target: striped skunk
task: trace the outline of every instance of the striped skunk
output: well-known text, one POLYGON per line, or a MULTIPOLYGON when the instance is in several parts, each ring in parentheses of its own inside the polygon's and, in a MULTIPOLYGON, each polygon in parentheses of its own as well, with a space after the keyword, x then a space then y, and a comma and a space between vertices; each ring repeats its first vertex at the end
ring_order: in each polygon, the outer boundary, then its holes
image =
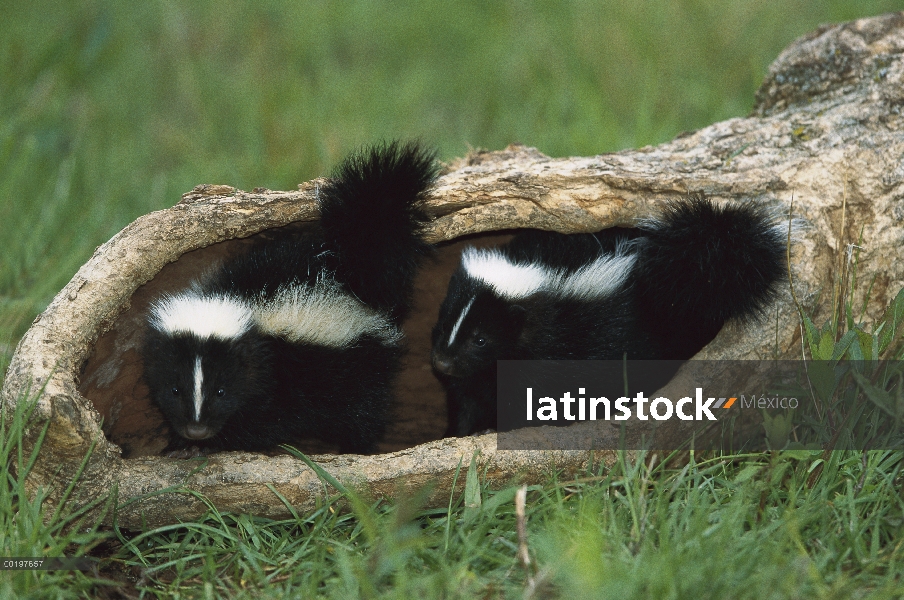
POLYGON ((361 150, 347 158, 319 191, 320 223, 303 234, 276 233, 273 239, 257 242, 247 253, 232 259, 179 293, 161 297, 151 305, 143 350, 144 376, 152 397, 174 431, 168 449, 173 456, 222 450, 263 451, 310 436, 338 444, 341 452, 372 453, 387 426, 392 382, 400 364, 403 347, 400 323, 410 307, 414 276, 421 259, 433 250, 420 235, 427 218, 420 203, 437 176, 433 153, 413 144, 392 143, 361 150))
POLYGON ((447 436, 460 436, 496 426, 496 360, 555 360, 688 359, 714 338, 728 319, 757 319, 777 293, 777 286, 784 276, 785 241, 780 227, 765 209, 750 204, 718 206, 699 197, 668 203, 659 217, 642 222, 635 228, 611 228, 592 234, 562 234, 537 230, 520 232, 507 245, 491 250, 464 249, 460 266, 452 277, 433 332, 432 365, 447 391, 448 421, 447 436))

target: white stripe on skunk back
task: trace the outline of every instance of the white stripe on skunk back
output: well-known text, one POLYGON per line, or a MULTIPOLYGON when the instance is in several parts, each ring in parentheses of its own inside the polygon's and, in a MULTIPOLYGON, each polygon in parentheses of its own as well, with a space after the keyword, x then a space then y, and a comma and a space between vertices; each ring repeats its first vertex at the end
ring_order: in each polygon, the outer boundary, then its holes
POLYGON ((462 256, 462 267, 469 276, 490 286, 499 297, 510 300, 518 300, 539 292, 548 292, 560 297, 583 299, 599 298, 613 293, 621 287, 629 275, 636 259, 635 254, 629 254, 630 243, 623 243, 618 245, 614 254, 601 256, 570 274, 535 263, 514 263, 497 249, 482 250, 471 247, 464 249, 462 256))
POLYGON ((191 289, 179 294, 162 297, 151 305, 149 320, 150 325, 159 331, 168 335, 189 334, 201 339, 214 338, 227 340, 240 337, 252 327, 253 323, 251 306, 243 299, 232 296, 217 295, 213 296, 200 295, 196 290, 191 289))
POLYGON ((292 343, 303 343, 338 348, 349 348, 362 336, 371 335, 379 339, 386 345, 396 346, 403 338, 403 333, 380 312, 367 306, 342 290, 337 282, 319 277, 315 286, 295 283, 280 287, 271 298, 250 300, 221 295, 208 296, 194 287, 176 296, 165 296, 151 307, 150 324, 158 330, 169 335, 191 335, 200 340, 211 338, 226 340, 238 338, 256 325, 262 333, 280 337, 292 343))
POLYGON ((499 296, 510 299, 524 298, 548 286, 548 281, 553 274, 542 266, 534 264, 519 264, 513 263, 495 249, 484 250, 468 247, 462 253, 462 266, 469 276, 483 282, 493 288, 499 296))
POLYGON ((609 295, 617 291, 623 286, 631 271, 636 260, 636 255, 626 253, 629 244, 619 244, 614 255, 603 255, 569 275, 565 276, 559 276, 550 282, 551 291, 562 297, 582 299, 592 299, 609 295))
POLYGON ((368 334, 380 339, 385 345, 396 345, 404 338, 401 330, 390 322, 384 315, 342 291, 338 283, 324 278, 319 278, 314 286, 295 283, 279 288, 276 294, 255 309, 255 320, 262 331, 294 343, 304 343, 339 348, 349 347, 362 336, 368 334))

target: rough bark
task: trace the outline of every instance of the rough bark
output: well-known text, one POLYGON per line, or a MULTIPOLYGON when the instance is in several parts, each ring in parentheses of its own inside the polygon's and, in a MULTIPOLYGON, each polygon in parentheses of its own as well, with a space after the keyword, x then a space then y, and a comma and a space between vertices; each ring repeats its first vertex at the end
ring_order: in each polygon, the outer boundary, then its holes
MULTIPOLYGON (((662 145, 585 158, 551 159, 532 149, 514 146, 500 152, 480 152, 453 163, 430 198, 432 241, 448 240, 467 234, 523 227, 579 232, 635 223, 665 201, 696 191, 718 200, 765 203, 786 214, 793 195, 795 216, 806 225, 793 246, 794 283, 798 298, 820 323, 828 315, 835 273, 844 247, 861 239, 860 279, 874 281, 866 313, 873 318, 904 282, 904 118, 904 12, 822 28, 794 42, 772 65, 749 117, 720 122, 662 145), (840 231, 843 203, 845 230, 840 231)), ((93 442, 95 446, 72 503, 83 503, 118 486, 121 502, 176 485, 203 493, 221 510, 249 512, 270 517, 285 517, 289 512, 269 487, 276 489, 300 512, 310 509, 324 489, 309 468, 291 457, 228 453, 213 456, 202 470, 196 463, 155 457, 123 459, 119 447, 105 439, 99 410, 79 392, 81 374, 98 341, 128 310, 137 291, 169 264, 193 250, 287 224, 316 219, 316 180, 292 192, 242 191, 226 186, 198 186, 173 208, 142 216, 98 249, 34 323, 19 344, 3 385, 2 400, 10 406, 43 385, 30 440, 49 419, 48 434, 27 485, 49 487, 55 503, 93 442)), ((496 452, 494 435, 443 440, 392 453, 373 456, 318 456, 329 472, 374 496, 388 496, 429 483, 434 486, 430 503, 447 502, 456 468, 476 450, 492 485, 538 477, 547 465, 571 473, 591 460, 610 461, 611 452, 496 452)), ((750 327, 729 326, 698 356, 702 358, 757 358, 800 354, 798 321, 789 294, 774 306, 775 319, 750 327)), ((127 503, 117 511, 124 526, 157 525, 200 516, 206 507, 192 495, 169 493, 127 503)))

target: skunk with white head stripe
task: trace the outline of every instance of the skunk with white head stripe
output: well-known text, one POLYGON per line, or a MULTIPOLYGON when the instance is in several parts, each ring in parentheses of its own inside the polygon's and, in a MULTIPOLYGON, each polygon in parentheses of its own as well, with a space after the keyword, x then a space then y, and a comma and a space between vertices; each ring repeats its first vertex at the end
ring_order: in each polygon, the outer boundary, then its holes
POLYGON ((446 436, 460 436, 496 426, 496 360, 553 360, 688 359, 710 342, 728 320, 757 318, 777 293, 777 286, 784 276, 785 239, 773 218, 766 210, 750 204, 718 206, 697 196, 667 204, 660 216, 641 222, 635 229, 612 228, 593 234, 564 234, 535 230, 520 232, 507 245, 489 250, 465 249, 459 269, 454 273, 433 332, 432 365, 447 391, 448 425, 446 436))
POLYGON ((204 452, 223 450, 260 451, 311 437, 338 444, 341 452, 372 452, 382 436, 389 418, 392 382, 399 369, 404 345, 400 322, 410 308, 414 275, 422 258, 432 251, 420 232, 427 219, 420 203, 437 176, 433 155, 414 144, 393 143, 362 150, 346 159, 319 192, 320 223, 301 233, 276 232, 176 294, 160 297, 150 308, 143 351, 144 375, 154 401, 164 414, 174 433, 168 449, 176 453, 192 445, 204 452))

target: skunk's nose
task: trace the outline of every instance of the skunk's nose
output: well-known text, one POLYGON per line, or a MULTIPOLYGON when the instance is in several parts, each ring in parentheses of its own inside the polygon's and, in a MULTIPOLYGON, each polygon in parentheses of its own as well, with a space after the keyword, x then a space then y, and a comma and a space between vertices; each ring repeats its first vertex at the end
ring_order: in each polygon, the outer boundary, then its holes
POLYGON ((185 437, 191 439, 200 440, 205 439, 211 436, 211 431, 209 427, 199 424, 188 424, 185 428, 185 437))
POLYGON ((447 358, 438 356, 435 353, 432 358, 433 367, 439 373, 447 375, 454 375, 454 368, 453 361, 447 358))

